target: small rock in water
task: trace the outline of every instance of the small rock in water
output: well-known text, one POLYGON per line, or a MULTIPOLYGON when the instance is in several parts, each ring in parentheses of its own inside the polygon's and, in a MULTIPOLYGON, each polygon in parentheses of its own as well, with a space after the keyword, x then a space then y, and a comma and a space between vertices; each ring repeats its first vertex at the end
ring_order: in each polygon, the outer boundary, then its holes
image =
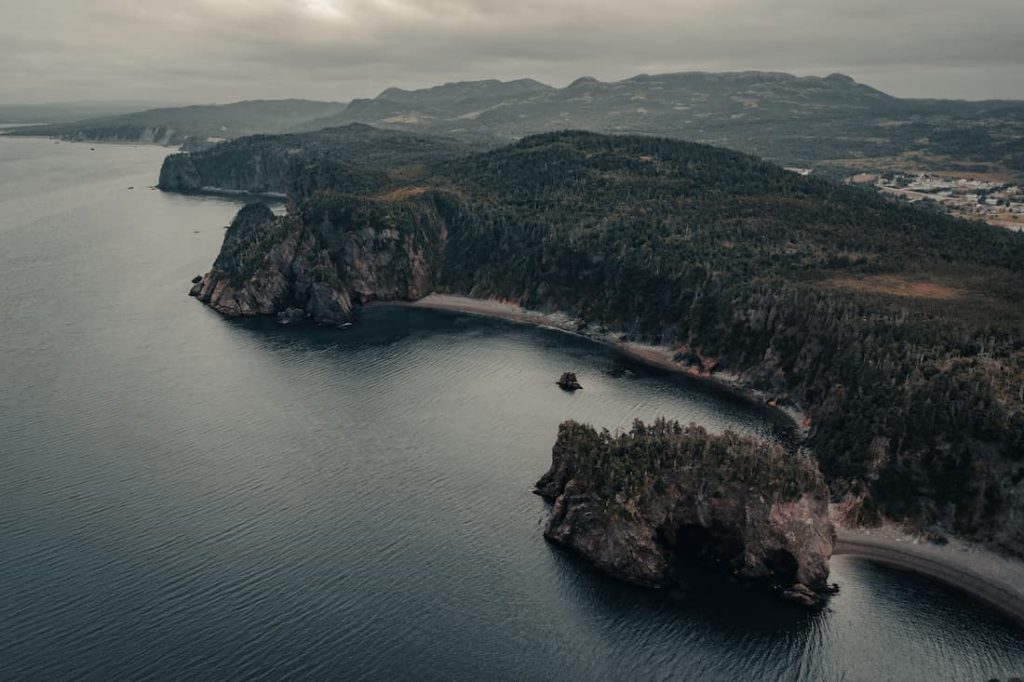
POLYGON ((130 186, 129 185, 128 190, 134 190, 135 188, 134 186, 130 186))
POLYGON ((191 283, 196 284, 202 281, 202 275, 196 275, 196 276, 192 278, 191 283))
POLYGON ((556 382, 558 386, 567 391, 573 391, 582 389, 582 387, 578 381, 576 374, 572 372, 564 372, 561 376, 557 382, 556 382))

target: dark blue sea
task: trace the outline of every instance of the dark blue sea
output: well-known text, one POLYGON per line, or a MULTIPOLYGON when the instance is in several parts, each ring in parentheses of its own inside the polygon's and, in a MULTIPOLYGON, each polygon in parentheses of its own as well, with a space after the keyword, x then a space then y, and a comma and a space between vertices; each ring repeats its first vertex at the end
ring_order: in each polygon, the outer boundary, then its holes
POLYGON ((558 423, 569 417, 612 429, 660 416, 777 437, 781 425, 761 408, 697 383, 637 366, 608 349, 559 333, 464 315, 387 307, 369 308, 351 329, 284 329, 264 321, 226 321, 187 296, 190 277, 209 268, 238 202, 151 191, 165 149, 0 139, 0 680, 184 680, 281 679, 396 680, 979 680, 1024 675, 1024 633, 988 608, 934 582, 851 558, 835 557, 832 577, 843 588, 822 613, 807 613, 743 591, 696 594, 680 601, 604 578, 542 540, 545 505, 530 489, 548 466, 558 423), (566 369, 578 372, 584 391, 564 394, 553 382, 566 369))

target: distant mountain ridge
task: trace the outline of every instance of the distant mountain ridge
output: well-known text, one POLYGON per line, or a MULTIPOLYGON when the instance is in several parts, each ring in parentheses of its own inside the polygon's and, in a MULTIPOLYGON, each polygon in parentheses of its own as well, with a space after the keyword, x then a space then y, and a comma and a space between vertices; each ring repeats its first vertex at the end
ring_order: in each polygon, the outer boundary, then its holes
POLYGON ((502 81, 494 79, 471 81, 450 82, 443 85, 421 89, 409 90, 393 87, 386 89, 373 99, 393 102, 414 103, 426 101, 437 101, 454 98, 489 97, 501 97, 514 96, 543 91, 551 91, 557 88, 532 79, 525 78, 511 81, 502 81))
POLYGON ((771 72, 745 71, 724 73, 686 72, 636 76, 611 83, 584 76, 561 89, 531 80, 462 82, 418 90, 386 89, 373 99, 354 99, 343 112, 302 124, 301 130, 358 122, 388 128, 466 137, 503 143, 532 134, 578 128, 602 133, 656 135, 723 146, 788 164, 895 157, 910 151, 934 159, 947 157, 958 163, 991 164, 1024 171, 1024 101, 974 102, 900 99, 837 72, 823 77, 771 72))
POLYGON ((813 165, 845 174, 845 169, 919 168, 1024 175, 1024 101, 975 102, 897 98, 837 72, 826 76, 800 76, 775 72, 744 71, 723 73, 691 72, 639 75, 609 83, 585 76, 560 89, 531 79, 461 81, 415 90, 390 87, 374 97, 348 103, 289 100, 241 102, 234 104, 161 109, 79 122, 21 129, 17 134, 54 136, 72 140, 137 141, 202 148, 210 140, 231 139, 254 134, 301 133, 359 123, 424 135, 442 135, 493 147, 534 134, 574 129, 603 133, 652 135, 715 145, 749 153, 786 165, 813 165))
POLYGON ((228 139, 250 135, 286 132, 306 121, 339 113, 345 109, 345 103, 291 99, 281 100, 253 100, 220 105, 198 105, 153 109, 127 114, 90 119, 84 121, 21 128, 14 135, 45 135, 71 140, 157 143, 167 145, 179 145, 191 140, 201 144, 209 138, 228 139))
POLYGON ((165 103, 126 100, 122 101, 88 101, 54 102, 34 104, 10 104, 0 105, 0 124, 47 124, 71 122, 87 119, 135 113, 143 110, 169 106, 165 103))
POLYGON ((607 132, 632 132, 639 128, 676 128, 689 117, 709 116, 715 111, 751 109, 756 116, 764 113, 764 105, 788 106, 790 115, 819 113, 823 108, 836 106, 868 108, 900 101, 895 98, 840 74, 799 77, 783 73, 749 71, 724 73, 685 72, 654 75, 642 74, 619 81, 603 82, 591 77, 582 77, 561 89, 530 80, 503 82, 494 80, 461 82, 411 91, 390 87, 372 99, 354 99, 346 110, 328 119, 309 122, 311 126, 339 122, 359 122, 373 124, 402 124, 459 131, 473 124, 500 138, 514 138, 538 132, 568 128, 603 129, 607 132))

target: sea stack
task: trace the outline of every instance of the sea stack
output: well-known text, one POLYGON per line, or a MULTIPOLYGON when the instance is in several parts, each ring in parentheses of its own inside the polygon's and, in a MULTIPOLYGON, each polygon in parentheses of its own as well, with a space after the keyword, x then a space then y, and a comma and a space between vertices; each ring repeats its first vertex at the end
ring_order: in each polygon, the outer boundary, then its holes
POLYGON ((730 433, 715 436, 698 426, 660 420, 649 426, 637 421, 630 432, 616 435, 571 421, 562 424, 553 450, 551 468, 537 483, 536 492, 553 504, 544 537, 577 553, 601 571, 628 582, 649 587, 685 586, 683 575, 695 569, 759 586, 799 605, 818 606, 830 591, 827 581, 836 532, 828 516, 828 490, 816 465, 804 455, 785 451, 782 446, 730 433))
POLYGON ((582 389, 582 387, 577 378, 576 374, 572 372, 564 372, 556 383, 562 389, 570 392, 582 389))

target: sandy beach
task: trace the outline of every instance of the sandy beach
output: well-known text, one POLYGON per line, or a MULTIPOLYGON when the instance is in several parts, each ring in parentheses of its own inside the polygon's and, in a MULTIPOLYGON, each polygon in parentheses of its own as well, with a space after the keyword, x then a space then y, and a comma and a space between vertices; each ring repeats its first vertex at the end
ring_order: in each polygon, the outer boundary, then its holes
POLYGON ((414 302, 392 301, 381 304, 452 311, 498 318, 553 329, 583 337, 614 348, 623 354, 650 366, 710 382, 744 397, 768 405, 791 420, 796 427, 803 429, 807 424, 807 416, 797 408, 777 405, 770 402, 767 396, 746 386, 737 376, 721 371, 711 374, 692 366, 685 365, 674 360, 675 349, 665 346, 657 346, 621 340, 621 332, 609 331, 602 333, 588 328, 580 332, 581 321, 561 313, 546 313, 524 309, 515 303, 491 299, 480 299, 444 294, 431 294, 414 302))
POLYGON ((925 575, 962 590, 991 605, 1024 625, 1024 562, 1000 555, 988 549, 952 538, 944 545, 935 545, 888 526, 877 529, 848 529, 837 526, 837 541, 834 554, 858 557, 925 575))
MULTIPOLYGON (((939 546, 917 538, 891 526, 874 529, 847 529, 837 524, 837 541, 834 554, 854 556, 925 575, 964 591, 993 606, 1024 625, 1024 561, 1005 557, 979 546, 951 538, 946 545, 939 546)), ((432 294, 415 302, 386 303, 392 305, 444 310, 501 318, 576 334, 613 347, 628 356, 652 366, 712 381, 753 399, 766 402, 765 397, 745 387, 738 378, 725 373, 707 374, 673 361, 674 349, 623 341, 614 333, 580 333, 578 320, 560 313, 550 314, 527 310, 511 302, 438 294, 432 294)), ((778 408, 798 425, 806 424, 806 417, 799 410, 778 408)))

